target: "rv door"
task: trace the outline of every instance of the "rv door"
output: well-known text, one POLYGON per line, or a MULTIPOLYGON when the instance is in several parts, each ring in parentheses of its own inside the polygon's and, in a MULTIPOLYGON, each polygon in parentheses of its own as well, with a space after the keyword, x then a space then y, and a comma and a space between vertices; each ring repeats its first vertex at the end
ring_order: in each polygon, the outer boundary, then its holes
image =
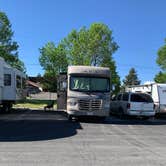
POLYGON ((57 109, 60 110, 66 110, 67 102, 67 75, 65 74, 61 74, 58 76, 57 85, 57 109))

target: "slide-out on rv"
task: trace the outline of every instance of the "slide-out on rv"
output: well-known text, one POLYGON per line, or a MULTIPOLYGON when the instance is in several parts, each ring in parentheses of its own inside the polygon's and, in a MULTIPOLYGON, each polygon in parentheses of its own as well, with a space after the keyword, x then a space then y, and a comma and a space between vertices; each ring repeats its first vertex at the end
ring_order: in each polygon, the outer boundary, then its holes
POLYGON ((60 75, 58 79, 58 93, 57 106, 58 110, 66 110, 70 119, 73 117, 82 116, 96 116, 104 118, 108 116, 109 116, 110 102, 110 72, 109 68, 100 67, 84 66, 69 66, 67 74, 60 74, 60 75))
POLYGON ((12 106, 12 104, 19 100, 24 99, 26 95, 25 86, 25 78, 26 78, 25 74, 18 70, 14 68, 13 68, 5 62, 3 58, 0 57, 0 106, 2 111, 6 111, 6 112, 10 110, 12 106))
POLYGON ((155 105, 155 109, 156 113, 166 113, 166 84, 162 84, 155 83, 151 84, 147 84, 143 85, 131 86, 126 88, 126 91, 137 92, 147 93, 151 95, 153 99, 155 105))

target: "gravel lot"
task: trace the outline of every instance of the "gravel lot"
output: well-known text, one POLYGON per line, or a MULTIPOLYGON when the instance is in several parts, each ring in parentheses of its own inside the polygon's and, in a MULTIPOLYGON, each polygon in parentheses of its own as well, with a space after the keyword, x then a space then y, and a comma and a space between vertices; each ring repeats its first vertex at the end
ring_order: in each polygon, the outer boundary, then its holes
POLYGON ((74 166, 72 165, 81 166, 107 166, 114 165, 121 166, 128 165, 126 166, 148 165, 152 166, 161 165, 166 166, 166 119, 158 119, 145 121, 136 119, 121 120, 117 118, 113 117, 108 118, 104 123, 94 120, 82 120, 78 122, 71 122, 67 121, 66 116, 62 113, 54 111, 55 112, 48 112, 29 110, 16 110, 9 114, 0 114, 0 166, 34 166, 38 165, 43 166, 74 166))

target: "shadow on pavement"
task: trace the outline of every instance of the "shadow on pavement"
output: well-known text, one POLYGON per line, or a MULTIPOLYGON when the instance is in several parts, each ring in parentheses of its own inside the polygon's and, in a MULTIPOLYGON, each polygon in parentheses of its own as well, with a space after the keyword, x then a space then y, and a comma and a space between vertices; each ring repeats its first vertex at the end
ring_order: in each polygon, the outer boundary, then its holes
POLYGON ((85 123, 104 124, 113 125, 166 125, 166 118, 164 119, 151 118, 147 120, 142 119, 137 117, 126 117, 123 119, 121 119, 116 116, 111 115, 111 116, 107 118, 104 120, 101 119, 96 117, 87 117, 89 116, 84 117, 80 117, 77 121, 85 123))
POLYGON ((146 120, 136 117, 126 117, 123 119, 121 119, 115 116, 111 116, 103 123, 108 124, 123 125, 166 125, 166 119, 157 119, 155 118, 156 117, 152 118, 146 120))
POLYGON ((154 116, 158 119, 165 119, 166 121, 166 113, 160 113, 162 114, 157 114, 154 116))
POLYGON ((101 122, 101 124, 105 122, 105 120, 99 117, 89 116, 80 116, 82 117, 77 117, 76 120, 78 122, 89 123, 93 123, 100 124, 101 122))
POLYGON ((61 115, 61 118, 56 118, 57 114, 58 116, 59 114, 55 112, 46 112, 35 110, 37 111, 32 110, 28 113, 20 114, 21 112, 20 110, 19 114, 16 110, 15 112, 4 116, 8 118, 1 117, 0 122, 0 141, 2 142, 23 141, 37 141, 50 140, 64 138, 73 136, 77 134, 77 129, 82 129, 80 123, 76 122, 71 122, 66 119, 64 115, 61 115), (14 118, 11 117, 14 116, 14 118))

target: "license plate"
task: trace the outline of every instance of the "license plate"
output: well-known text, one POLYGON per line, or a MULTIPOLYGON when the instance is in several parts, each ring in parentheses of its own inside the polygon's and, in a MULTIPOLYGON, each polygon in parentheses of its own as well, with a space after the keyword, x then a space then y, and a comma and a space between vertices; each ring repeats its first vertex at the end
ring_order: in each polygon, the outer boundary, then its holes
POLYGON ((87 112, 87 115, 93 115, 93 112, 87 112))

